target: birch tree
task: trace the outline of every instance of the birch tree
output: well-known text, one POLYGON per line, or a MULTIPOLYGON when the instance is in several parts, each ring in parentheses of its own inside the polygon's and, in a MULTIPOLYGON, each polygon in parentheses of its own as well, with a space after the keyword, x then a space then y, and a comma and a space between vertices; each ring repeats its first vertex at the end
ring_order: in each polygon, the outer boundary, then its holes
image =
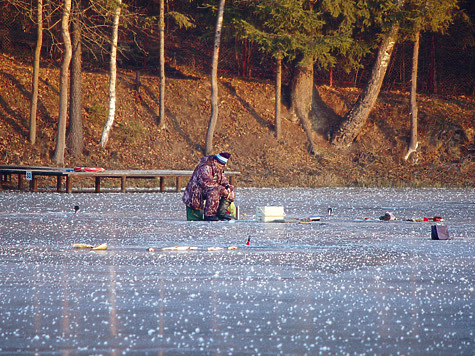
POLYGON ((215 37, 213 54, 212 61, 211 84, 211 115, 208 128, 206 137, 205 152, 206 155, 210 155, 213 150, 213 137, 215 129, 217 123, 218 113, 218 83, 217 76, 219 53, 221 35, 223 19, 224 12, 225 0, 220 0, 219 5, 218 15, 216 25, 215 37))
POLYGON ((111 128, 114 122, 116 105, 116 88, 117 66, 117 55, 118 33, 120 14, 121 14, 122 0, 115 0, 115 4, 111 43, 110 64, 109 96, 109 106, 108 115, 102 134, 100 144, 103 147, 105 147, 108 141, 110 133, 111 128))
POLYGON ((71 9, 71 0, 64 0, 63 10, 61 24, 61 33, 63 38, 64 50, 64 55, 60 72, 60 83, 59 106, 59 112, 56 142, 56 146, 53 159, 56 165, 64 166, 65 141, 68 105, 68 89, 69 67, 72 55, 72 49, 69 28, 69 21, 71 9))
POLYGON ((37 0, 37 39, 34 60, 33 67, 32 90, 32 94, 30 106, 30 124, 29 139, 30 143, 34 145, 36 143, 37 125, 37 115, 38 93, 39 72, 40 66, 41 52, 43 40, 43 0, 37 0))
POLYGON ((408 149, 404 159, 407 160, 411 154, 417 151, 418 145, 418 116, 417 93, 417 81, 418 67, 419 51, 420 35, 420 31, 416 31, 413 48, 412 65, 411 80, 410 103, 410 110, 411 114, 410 116, 411 124, 410 139, 408 149))
POLYGON ((418 144, 418 115, 417 92, 418 65, 419 57, 420 37, 422 31, 444 32, 453 21, 455 14, 455 10, 458 9, 457 0, 439 0, 435 2, 430 2, 426 0, 411 0, 407 6, 405 20, 405 29, 409 32, 409 36, 413 35, 413 48, 410 97, 410 118, 411 122, 410 137, 407 151, 404 157, 407 161, 412 153, 417 152, 418 144))
POLYGON ((160 0, 159 30, 160 34, 160 103, 159 124, 159 128, 164 129, 165 127, 165 83, 166 79, 165 74, 165 17, 164 10, 165 12, 164 0, 160 0))

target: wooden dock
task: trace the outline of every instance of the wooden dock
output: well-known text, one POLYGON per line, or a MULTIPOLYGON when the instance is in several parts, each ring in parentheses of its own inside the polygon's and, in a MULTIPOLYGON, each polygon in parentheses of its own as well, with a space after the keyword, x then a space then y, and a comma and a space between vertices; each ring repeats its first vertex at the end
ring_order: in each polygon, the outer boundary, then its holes
MULTIPOLYGON (((101 193, 101 182, 105 179, 111 179, 120 180, 120 192, 127 193, 127 181, 131 179, 159 179, 159 192, 166 192, 165 179, 170 178, 174 179, 175 185, 174 192, 179 192, 182 190, 183 180, 191 177, 193 171, 183 170, 106 170, 102 172, 78 172, 73 169, 53 167, 21 166, 0 166, 0 190, 3 190, 4 185, 12 186, 12 177, 16 175, 17 179, 16 189, 22 190, 25 179, 29 185, 29 191, 34 192, 38 192, 38 178, 43 177, 56 177, 56 192, 73 193, 73 183, 88 178, 94 178, 94 192, 101 193)), ((234 171, 226 171, 225 173, 231 184, 235 185, 235 177, 240 175, 240 172, 234 171)))

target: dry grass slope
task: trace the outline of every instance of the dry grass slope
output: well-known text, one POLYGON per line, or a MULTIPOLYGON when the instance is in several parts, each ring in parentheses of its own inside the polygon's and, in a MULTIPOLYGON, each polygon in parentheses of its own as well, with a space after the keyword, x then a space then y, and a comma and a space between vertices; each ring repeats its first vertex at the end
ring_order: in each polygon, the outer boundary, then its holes
MULTIPOLYGON (((277 142, 273 133, 274 94, 273 83, 243 80, 236 78, 221 78, 219 90, 219 118, 214 140, 215 151, 230 151, 233 155, 229 164, 229 169, 242 171, 239 186, 268 187, 304 186, 308 187, 331 186, 452 186, 475 187, 475 99, 467 97, 435 97, 419 96, 420 116, 420 150, 407 162, 403 160, 409 136, 409 95, 401 92, 382 92, 364 130, 349 149, 339 150, 329 144, 323 136, 317 136, 318 156, 309 156, 305 135, 300 125, 291 121, 284 107, 283 138, 277 142)), ((159 77, 143 74, 138 92, 135 87, 135 72, 119 70, 116 118, 107 148, 103 149, 98 145, 107 114, 108 88, 108 72, 83 72, 83 113, 86 149, 82 157, 65 156, 66 166, 100 166, 109 169, 192 169, 202 156, 210 111, 210 90, 209 77, 180 66, 181 77, 166 79, 166 128, 160 131, 156 124, 158 115, 159 77)), ((50 158, 54 149, 58 108, 59 68, 43 65, 40 75, 40 99, 38 117, 38 142, 34 147, 28 143, 29 101, 31 89, 31 65, 7 54, 0 54, 0 164, 53 165, 50 158)), ((322 87, 318 89, 326 103, 341 116, 356 99, 360 91, 353 88, 322 87)))

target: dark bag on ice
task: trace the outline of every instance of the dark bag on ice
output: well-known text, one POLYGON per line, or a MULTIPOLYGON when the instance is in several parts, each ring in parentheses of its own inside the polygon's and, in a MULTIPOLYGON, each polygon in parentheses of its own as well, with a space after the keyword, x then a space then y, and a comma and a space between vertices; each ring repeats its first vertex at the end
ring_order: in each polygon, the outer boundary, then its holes
POLYGON ((450 240, 447 226, 439 225, 432 225, 431 228, 431 236, 432 240, 450 240))

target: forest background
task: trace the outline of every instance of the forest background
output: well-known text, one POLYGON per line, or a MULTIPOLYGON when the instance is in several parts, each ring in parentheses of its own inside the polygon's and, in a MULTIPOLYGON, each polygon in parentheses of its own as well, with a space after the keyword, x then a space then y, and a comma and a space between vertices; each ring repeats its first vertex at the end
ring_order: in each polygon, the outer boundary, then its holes
POLYGON ((307 1, 301 0, 259 1, 151 1, 72 1, 68 20, 64 17, 67 1, 29 1, 1 0, 0 20, 0 165, 99 166, 108 169, 192 169, 203 154, 227 151, 233 153, 227 169, 242 171, 237 185, 260 187, 280 186, 452 186, 473 187, 475 180, 475 150, 474 5, 472 1, 435 0, 436 8, 427 7, 428 1, 307 1), (38 70, 35 138, 32 143, 32 105, 34 93, 34 61, 38 35, 38 6, 42 3, 43 39, 38 70), (70 53, 71 62, 66 62, 65 30, 70 32, 73 51, 81 44, 78 71, 77 51, 70 53), (378 74, 381 82, 373 105, 364 99, 378 74), (118 19, 117 58, 113 58, 114 46, 113 35, 114 17, 118 19), (117 65, 113 96, 117 99, 111 111, 112 63, 117 65), (419 44, 417 82, 414 78, 414 57, 416 40, 419 44), (224 8, 221 34, 216 31, 220 5, 224 8), (219 53, 214 84, 212 66, 217 47, 219 53), (386 54, 386 68, 378 67, 378 59, 386 54), (112 112, 112 121, 106 141, 103 136, 112 112), (384 44, 391 38, 395 40, 393 48, 383 48, 384 44), (210 135, 210 123, 214 113, 218 118, 210 135), (64 152, 58 156, 58 143, 64 139, 64 152), (358 105, 369 112, 359 117, 358 105), (418 123, 414 141, 414 117, 418 123), (61 96, 66 97, 67 105, 61 104, 61 96), (61 115, 65 120, 61 129, 61 115))

